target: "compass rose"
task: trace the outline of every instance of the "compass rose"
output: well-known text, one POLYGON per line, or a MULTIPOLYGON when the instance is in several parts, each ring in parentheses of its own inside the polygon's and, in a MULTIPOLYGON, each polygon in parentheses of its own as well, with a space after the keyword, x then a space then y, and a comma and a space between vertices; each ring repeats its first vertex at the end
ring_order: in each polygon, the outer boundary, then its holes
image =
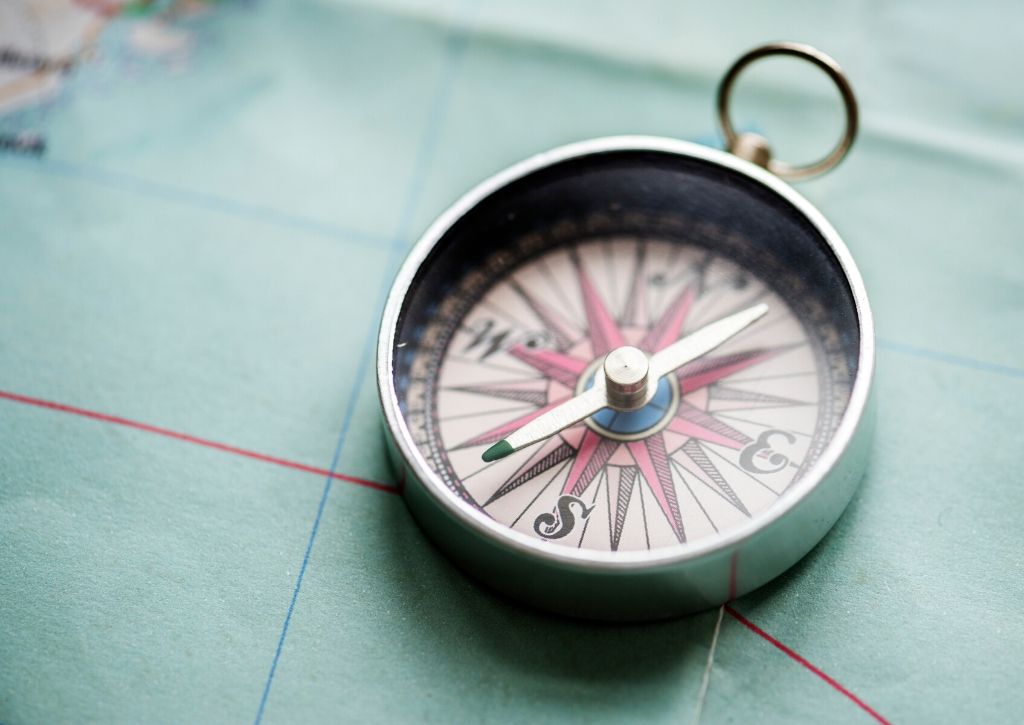
MULTIPOLYGON (((612 550, 618 549, 631 500, 641 485, 650 493, 679 543, 688 540, 675 479, 684 473, 703 482, 739 513, 749 517, 751 513, 714 461, 708 446, 746 452, 751 461, 775 455, 768 446, 708 411, 709 389, 729 377, 769 360, 791 346, 755 347, 726 354, 697 354, 653 378, 639 406, 604 407, 540 437, 528 458, 481 503, 484 509, 557 466, 568 465, 568 473, 562 481, 556 506, 563 509, 571 499, 579 502, 581 512, 588 492, 610 464, 619 469, 609 507, 609 540, 612 550)), ((547 382, 540 391, 535 384, 485 384, 459 387, 460 391, 530 404, 536 408, 460 442, 454 450, 489 445, 487 461, 511 453, 517 432, 530 430, 589 393, 600 382, 602 362, 626 350, 636 350, 654 365, 669 350, 696 335, 683 335, 703 285, 703 276, 684 286, 656 317, 647 315, 644 275, 635 274, 624 310, 618 321, 577 255, 573 254, 571 267, 582 300, 586 330, 577 329, 560 311, 513 279, 512 289, 546 327, 551 347, 517 343, 506 349, 509 355, 533 369, 547 382)), ((723 397, 752 405, 801 405, 799 401, 749 390, 716 387, 723 397)), ((711 347, 734 335, 737 329, 711 347)))

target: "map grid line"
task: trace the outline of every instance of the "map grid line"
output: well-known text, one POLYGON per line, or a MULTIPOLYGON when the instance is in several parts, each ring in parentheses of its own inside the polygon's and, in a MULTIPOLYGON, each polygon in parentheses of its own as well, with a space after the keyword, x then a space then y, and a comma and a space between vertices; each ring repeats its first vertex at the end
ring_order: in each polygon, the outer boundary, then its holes
MULTIPOLYGON (((386 299, 390 281, 405 251, 413 218, 425 185, 428 171, 439 141, 444 118, 468 42, 468 30, 450 23, 446 40, 443 66, 438 88, 428 113, 423 135, 409 181, 401 214, 391 248, 380 293, 374 307, 371 327, 366 337, 357 368, 356 376, 346 409, 330 469, 332 474, 342 453, 376 341, 377 317, 386 299)), ((332 486, 333 476, 328 474, 309 536, 305 552, 271 665, 260 700, 254 724, 261 723, 310 556, 317 536, 324 508, 332 486)))

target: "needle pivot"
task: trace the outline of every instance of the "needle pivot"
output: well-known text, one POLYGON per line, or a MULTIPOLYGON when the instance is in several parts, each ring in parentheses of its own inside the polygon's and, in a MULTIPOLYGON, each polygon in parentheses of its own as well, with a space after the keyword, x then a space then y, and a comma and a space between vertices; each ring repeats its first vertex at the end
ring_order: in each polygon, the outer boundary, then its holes
POLYGON ((607 402, 609 406, 622 411, 630 411, 639 409, 647 403, 647 394, 650 383, 650 362, 648 356, 640 349, 630 346, 624 346, 613 350, 606 356, 603 366, 606 386, 607 402))

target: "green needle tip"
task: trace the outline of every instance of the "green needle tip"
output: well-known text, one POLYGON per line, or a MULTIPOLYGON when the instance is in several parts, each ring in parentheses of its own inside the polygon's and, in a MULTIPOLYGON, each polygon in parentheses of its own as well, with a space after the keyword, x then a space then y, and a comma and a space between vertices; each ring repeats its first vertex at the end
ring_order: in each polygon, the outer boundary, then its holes
POLYGON ((503 458, 509 455, 513 452, 513 447, 504 439, 489 447, 482 455, 483 462, 491 462, 503 458))

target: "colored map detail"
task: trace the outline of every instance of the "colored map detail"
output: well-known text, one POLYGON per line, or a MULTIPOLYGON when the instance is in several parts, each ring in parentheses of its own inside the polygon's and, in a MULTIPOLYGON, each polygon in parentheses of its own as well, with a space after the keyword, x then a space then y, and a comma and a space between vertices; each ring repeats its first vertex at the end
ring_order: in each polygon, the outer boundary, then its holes
POLYGON ((146 1, 118 2, 114 0, 11 0, 0 4, 0 152, 41 155, 45 152, 48 121, 54 108, 63 102, 68 94, 80 88, 87 93, 91 84, 107 85, 119 79, 138 78, 153 68, 162 73, 179 71, 186 66, 195 43, 195 33, 189 26, 189 21, 207 10, 209 3, 200 0, 146 1))

